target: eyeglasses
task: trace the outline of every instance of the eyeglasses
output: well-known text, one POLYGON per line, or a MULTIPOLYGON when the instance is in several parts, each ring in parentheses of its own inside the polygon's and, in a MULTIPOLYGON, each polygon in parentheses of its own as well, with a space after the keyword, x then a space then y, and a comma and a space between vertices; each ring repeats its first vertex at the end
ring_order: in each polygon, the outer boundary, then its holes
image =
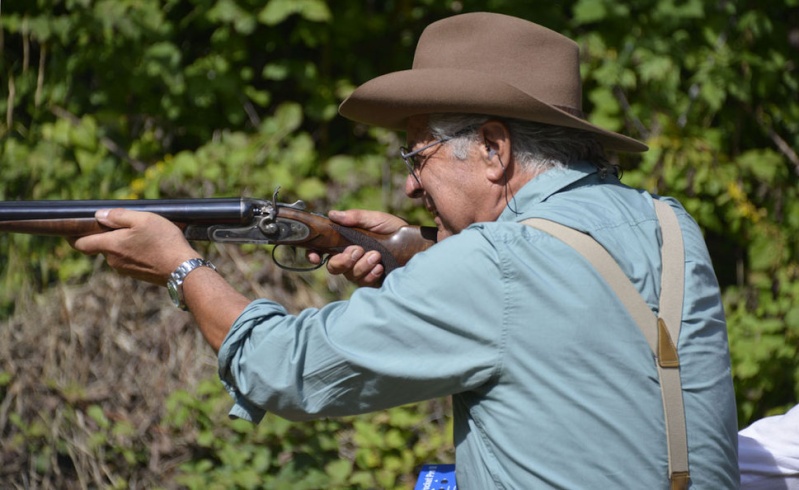
POLYGON ((406 147, 400 147, 400 155, 404 162, 408 170, 409 174, 413 176, 416 181, 421 185, 421 183, 416 171, 422 165, 414 158, 423 151, 444 143, 461 136, 473 130, 476 126, 468 126, 458 131, 452 136, 445 137, 437 140, 416 150, 411 151, 406 147))
POLYGON ((420 167, 420 163, 416 161, 415 157, 423 151, 446 142, 452 139, 452 137, 446 137, 435 141, 414 151, 409 152, 407 147, 400 147, 400 155, 404 162, 408 170, 409 174, 413 176, 417 183, 421 184, 421 183, 415 169, 420 167))

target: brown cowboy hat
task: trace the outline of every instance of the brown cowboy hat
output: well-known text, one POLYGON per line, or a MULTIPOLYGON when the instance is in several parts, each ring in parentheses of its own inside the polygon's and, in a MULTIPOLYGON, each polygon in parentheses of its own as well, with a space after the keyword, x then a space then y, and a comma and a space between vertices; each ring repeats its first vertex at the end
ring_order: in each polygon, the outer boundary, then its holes
POLYGON ((495 13, 468 13, 454 16, 431 24, 422 33, 417 46, 412 69, 387 74, 369 81, 356 89, 339 107, 340 114, 352 120, 395 130, 404 130, 407 118, 414 115, 440 113, 471 113, 512 118, 579 129, 595 133, 597 138, 609 150, 636 152, 647 151, 647 146, 636 140, 595 126, 588 122, 582 112, 582 94, 579 64, 579 48, 575 42, 551 30, 522 19, 495 13))

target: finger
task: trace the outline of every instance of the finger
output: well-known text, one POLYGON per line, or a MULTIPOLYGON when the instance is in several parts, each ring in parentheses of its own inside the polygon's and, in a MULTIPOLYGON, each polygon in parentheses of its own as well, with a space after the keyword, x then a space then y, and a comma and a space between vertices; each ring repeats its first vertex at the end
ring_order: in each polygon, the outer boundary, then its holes
POLYGON ((349 272, 344 273, 345 277, 352 282, 362 286, 370 286, 375 285, 381 281, 384 274, 384 268, 380 262, 380 254, 376 252, 368 252, 366 255, 357 261, 349 272))
POLYGON ((382 281, 384 277, 384 267, 382 264, 378 263, 364 276, 360 280, 354 281, 361 286, 378 286, 382 281))
POLYGON ((84 237, 72 237, 68 238, 70 245, 76 250, 84 254, 91 255, 96 255, 102 253, 107 249, 109 241, 106 235, 108 233, 115 233, 116 230, 107 232, 83 236, 84 237))
POLYGON ((342 275, 348 280, 360 286, 375 286, 380 284, 384 276, 385 270, 381 262, 381 256, 377 251, 372 251, 365 253, 361 247, 355 246, 350 246, 342 252, 332 256, 328 259, 327 268, 330 273, 336 275, 342 275))
MULTIPOLYGON (((95 212, 95 219, 101 224, 112 230, 118 230, 126 228, 131 228, 138 223, 147 217, 142 213, 128 210, 121 208, 113 209, 100 209, 95 212)), ((85 254, 94 255, 104 252, 108 246, 115 238, 106 235, 108 232, 98 234, 88 235, 84 237, 71 239, 70 244, 77 250, 85 254)))
POLYGON ((340 274, 349 274, 355 266, 357 262, 364 254, 363 248, 359 246, 350 246, 340 253, 330 257, 327 263, 327 268, 330 273, 335 275, 340 274))
POLYGON ((338 224, 345 226, 351 226, 365 225, 362 223, 361 212, 358 210, 348 210, 344 211, 332 210, 328 214, 329 218, 338 224))
POLYGON ((323 255, 317 252, 310 250, 306 252, 306 259, 312 264, 317 265, 322 263, 323 259, 323 255))
POLYGON ((334 210, 329 212, 328 217, 333 221, 344 226, 361 228, 370 230, 379 233, 392 233, 401 227, 407 225, 407 222, 400 218, 386 213, 373 211, 353 209, 353 210, 340 211, 334 210))
POLYGON ((364 279, 371 275, 376 275, 375 269, 379 266, 382 270, 382 265, 380 264, 381 258, 381 254, 375 251, 371 251, 366 253, 363 257, 356 262, 352 269, 351 275, 355 280, 359 281, 364 279))
POLYGON ((148 218, 151 213, 147 213, 120 208, 112 209, 98 209, 95 214, 95 219, 102 224, 111 228, 131 228, 135 226, 148 218))

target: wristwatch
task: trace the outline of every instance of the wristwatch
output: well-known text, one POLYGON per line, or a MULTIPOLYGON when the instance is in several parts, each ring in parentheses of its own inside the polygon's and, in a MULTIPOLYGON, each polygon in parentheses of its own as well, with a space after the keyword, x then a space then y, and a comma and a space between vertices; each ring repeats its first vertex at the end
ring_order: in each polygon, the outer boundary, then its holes
POLYGON ((170 297, 175 306, 184 311, 189 310, 184 300, 183 285, 185 279, 188 274, 199 267, 209 267, 216 272, 216 267, 210 262, 201 258, 193 258, 184 262, 172 272, 167 282, 167 289, 170 297))

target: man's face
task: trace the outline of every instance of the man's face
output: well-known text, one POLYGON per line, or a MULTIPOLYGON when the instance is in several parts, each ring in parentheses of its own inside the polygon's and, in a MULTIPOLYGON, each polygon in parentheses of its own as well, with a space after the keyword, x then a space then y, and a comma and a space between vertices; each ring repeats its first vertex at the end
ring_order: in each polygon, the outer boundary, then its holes
MULTIPOLYGON (((483 199, 490 183, 481 170, 482 166, 479 151, 472 147, 466 160, 460 160, 452 156, 448 141, 423 151, 416 156, 418 182, 411 174, 406 178, 405 193, 412 198, 420 198, 427 209, 433 216, 438 229, 438 241, 458 233, 472 223, 497 218, 484 215, 483 199)), ((420 148, 435 141, 427 129, 427 116, 415 116, 409 119, 407 129, 407 146, 410 151, 420 148)))

